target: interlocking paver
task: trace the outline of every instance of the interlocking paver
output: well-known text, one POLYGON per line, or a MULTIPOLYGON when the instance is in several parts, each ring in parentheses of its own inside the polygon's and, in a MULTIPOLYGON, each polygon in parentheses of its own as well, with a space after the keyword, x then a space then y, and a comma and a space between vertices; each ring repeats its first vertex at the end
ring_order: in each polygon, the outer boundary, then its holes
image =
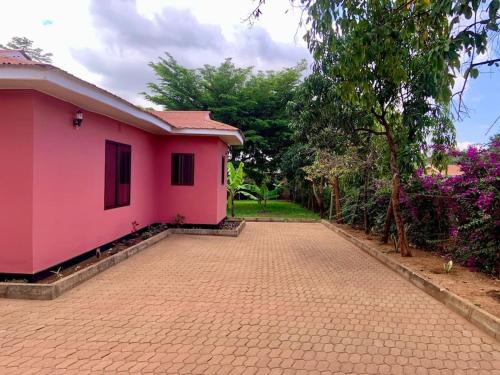
POLYGON ((0 300, 0 374, 112 373, 223 374, 330 374, 334 373, 373 374, 500 374, 500 345, 444 306, 320 224, 272 223, 249 223, 239 238, 175 235, 103 273, 53 301, 0 300))

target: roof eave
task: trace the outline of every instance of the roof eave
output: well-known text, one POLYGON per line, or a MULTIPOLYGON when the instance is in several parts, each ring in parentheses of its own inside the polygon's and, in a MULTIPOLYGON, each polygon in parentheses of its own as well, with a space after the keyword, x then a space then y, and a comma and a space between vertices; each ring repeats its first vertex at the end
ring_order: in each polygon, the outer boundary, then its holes
POLYGON ((231 146, 243 145, 244 141, 244 137, 240 130, 237 129, 233 130, 207 129, 180 128, 173 128, 171 133, 175 135, 188 135, 209 136, 218 137, 223 140, 227 144, 231 146))
POLYGON ((0 88, 7 89, 33 89, 73 104, 84 110, 97 113, 117 120, 152 133, 163 134, 171 132, 172 126, 129 102, 96 86, 78 78, 58 68, 48 65, 0 65, 0 88))
POLYGON ((8 65, 0 65, 0 89, 33 89, 73 104, 84 110, 100 114, 128 124, 154 134, 167 134, 217 136, 229 145, 242 145, 245 140, 240 130, 194 129, 177 128, 155 115, 132 104, 124 99, 53 66, 45 64, 29 65, 8 65))

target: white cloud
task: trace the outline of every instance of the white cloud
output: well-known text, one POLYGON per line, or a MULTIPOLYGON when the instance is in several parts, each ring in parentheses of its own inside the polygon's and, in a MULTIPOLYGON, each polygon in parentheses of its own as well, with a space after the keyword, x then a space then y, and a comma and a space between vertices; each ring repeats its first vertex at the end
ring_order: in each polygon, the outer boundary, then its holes
POLYGON ((465 141, 463 142, 457 142, 457 148, 462 151, 464 151, 468 149, 468 147, 474 145, 474 143, 473 142, 465 141))
POLYGON ((147 63, 168 51, 182 63, 192 67, 198 67, 204 64, 218 64, 226 57, 232 57, 237 65, 254 65, 257 69, 268 70, 292 65, 309 54, 302 39, 295 37, 300 16, 298 12, 291 10, 287 0, 269 2, 261 19, 252 27, 243 21, 256 4, 251 0, 219 0, 215 2, 203 0, 119 0, 73 0, 18 0, 3 4, 0 16, 0 43, 5 43, 13 36, 25 36, 35 41, 36 45, 54 54, 54 64, 86 80, 118 94, 138 104, 146 104, 138 93, 146 89, 146 83, 154 78, 152 72, 147 63))

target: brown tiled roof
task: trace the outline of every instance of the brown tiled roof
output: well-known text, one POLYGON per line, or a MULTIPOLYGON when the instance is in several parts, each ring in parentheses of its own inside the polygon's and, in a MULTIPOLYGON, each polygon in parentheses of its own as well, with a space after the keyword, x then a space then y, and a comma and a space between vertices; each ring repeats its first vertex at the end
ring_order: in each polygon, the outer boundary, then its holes
POLYGON ((25 60, 12 57, 10 57, 0 56, 0 64, 3 65, 45 65, 45 64, 30 60, 25 60))
POLYGON ((210 111, 152 111, 156 116, 165 121, 176 128, 197 129, 235 130, 239 130, 237 128, 211 119, 210 116, 210 111))
POLYGON ((27 56, 25 52, 18 50, 0 49, 0 64, 3 65, 43 65, 45 64, 33 61, 27 56))
POLYGON ((448 165, 447 174, 449 176, 457 176, 463 174, 459 165, 454 164, 450 164, 448 165))

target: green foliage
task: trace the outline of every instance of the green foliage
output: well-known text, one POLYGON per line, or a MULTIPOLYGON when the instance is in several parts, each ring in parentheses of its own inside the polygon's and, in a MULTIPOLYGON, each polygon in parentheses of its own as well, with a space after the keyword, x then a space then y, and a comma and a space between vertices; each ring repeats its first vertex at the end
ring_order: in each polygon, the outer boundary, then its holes
POLYGON ((453 265, 453 261, 451 260, 449 261, 448 262, 443 264, 443 271, 446 273, 450 273, 452 271, 453 265))
POLYGON ((255 181, 262 181, 265 175, 275 175, 278 168, 282 154, 291 143, 292 132, 289 126, 290 116, 286 109, 288 103, 293 97, 305 66, 305 62, 301 62, 297 66, 279 71, 253 72, 252 68, 237 68, 229 57, 218 66, 207 65, 197 69, 186 68, 180 64, 170 55, 166 54, 165 58, 160 58, 158 62, 150 64, 156 74, 158 82, 147 84, 152 94, 143 94, 151 101, 169 110, 210 110, 214 119, 237 127, 243 131, 245 138, 244 147, 233 147, 231 157, 232 161, 241 161, 245 163, 248 175, 255 181))
POLYGON ((244 163, 240 162, 236 170, 232 162, 228 162, 228 179, 227 188, 229 195, 228 203, 228 207, 231 211, 232 216, 234 217, 234 199, 236 195, 240 192, 242 192, 245 187, 244 182, 245 177, 244 168, 244 163))
POLYGON ((0 44, 0 48, 5 49, 21 50, 27 55, 34 61, 45 63, 51 63, 53 54, 51 53, 44 53, 42 49, 33 47, 33 41, 25 37, 13 37, 10 42, 5 45, 0 44))
POLYGON ((270 191, 268 187, 269 180, 265 179, 260 185, 254 184, 247 184, 243 186, 245 190, 244 195, 252 200, 257 201, 260 208, 262 212, 265 212, 266 210, 268 200, 273 200, 279 198, 280 185, 276 186, 270 191))
POLYGON ((187 110, 204 109, 201 99, 201 78, 198 71, 186 68, 179 64, 171 55, 167 53, 165 58, 160 58, 160 62, 148 64, 154 69, 156 75, 160 80, 159 84, 149 82, 148 86, 154 95, 144 94, 146 98, 154 103, 159 104, 171 110, 187 110))

